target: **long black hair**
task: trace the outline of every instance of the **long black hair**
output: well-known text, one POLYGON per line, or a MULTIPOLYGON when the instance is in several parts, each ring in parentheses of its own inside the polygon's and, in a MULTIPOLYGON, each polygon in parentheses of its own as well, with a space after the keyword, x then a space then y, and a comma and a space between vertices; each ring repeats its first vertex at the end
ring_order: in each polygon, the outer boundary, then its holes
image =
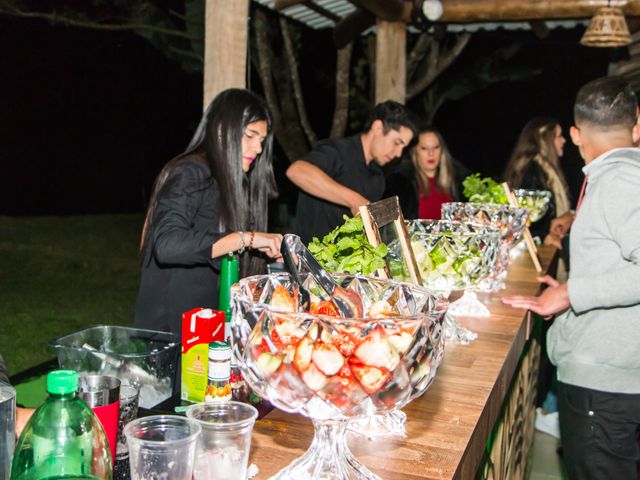
MULTIPOLYGON (((276 196, 277 189, 273 173, 272 158, 273 135, 271 114, 265 102, 251 92, 241 89, 228 89, 216 96, 204 113, 199 125, 185 152, 170 160, 163 168, 156 178, 145 219, 141 241, 141 251, 147 245, 149 235, 153 228, 154 214, 159 192, 176 165, 187 157, 194 158, 207 164, 211 172, 211 177, 216 180, 220 194, 220 212, 222 229, 229 231, 267 231, 268 200, 276 196), (249 173, 245 174, 242 169, 242 141, 247 125, 259 121, 267 121, 267 135, 263 143, 262 152, 255 160, 249 173)), ((245 254, 241 260, 241 276, 259 273, 264 263, 260 258, 245 254)))

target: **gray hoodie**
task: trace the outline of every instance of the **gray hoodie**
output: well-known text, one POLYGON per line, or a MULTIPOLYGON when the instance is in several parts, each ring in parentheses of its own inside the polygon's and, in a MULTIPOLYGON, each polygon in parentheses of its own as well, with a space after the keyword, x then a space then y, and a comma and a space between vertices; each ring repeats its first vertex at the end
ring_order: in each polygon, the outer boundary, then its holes
POLYGON ((611 149, 585 167, 589 178, 584 198, 572 227, 570 239, 571 262, 568 289, 571 307, 566 313, 556 319, 547 336, 550 360, 557 366, 558 380, 564 383, 601 391, 621 393, 640 393, 640 148, 611 149))

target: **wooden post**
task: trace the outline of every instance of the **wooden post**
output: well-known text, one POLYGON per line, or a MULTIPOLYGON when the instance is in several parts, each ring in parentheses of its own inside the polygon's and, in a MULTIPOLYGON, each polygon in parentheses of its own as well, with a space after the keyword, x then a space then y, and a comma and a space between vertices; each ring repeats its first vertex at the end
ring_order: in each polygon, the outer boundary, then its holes
POLYGON ((206 0, 205 13, 205 45, 203 95, 203 108, 204 110, 217 94, 228 88, 245 88, 246 82, 247 49, 248 41, 248 20, 250 0, 206 0))
POLYGON ((388 100, 394 100, 404 104, 406 95, 406 25, 401 22, 389 22, 377 19, 375 83, 375 104, 388 100))

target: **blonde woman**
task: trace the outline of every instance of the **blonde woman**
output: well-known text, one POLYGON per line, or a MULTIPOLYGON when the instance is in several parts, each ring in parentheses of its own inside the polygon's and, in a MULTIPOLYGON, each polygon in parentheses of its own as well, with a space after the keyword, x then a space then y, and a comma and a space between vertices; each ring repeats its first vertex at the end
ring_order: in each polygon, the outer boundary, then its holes
POLYGON ((532 233, 544 239, 545 244, 550 244, 562 249, 560 241, 564 233, 557 230, 552 230, 552 220, 554 225, 562 222, 557 218, 572 220, 573 215, 570 209, 570 200, 568 186, 560 165, 560 159, 563 155, 566 141, 562 133, 562 128, 556 119, 549 117, 535 117, 527 123, 520 134, 503 176, 512 188, 547 190, 552 193, 552 200, 549 210, 543 219, 532 226, 532 233))
POLYGON ((435 219, 441 219, 441 204, 459 199, 458 177, 463 169, 466 173, 466 168, 457 163, 453 158, 440 132, 430 126, 420 129, 417 142, 409 154, 409 162, 405 162, 398 170, 387 179, 387 189, 386 196, 399 195, 403 212, 406 218, 435 219))

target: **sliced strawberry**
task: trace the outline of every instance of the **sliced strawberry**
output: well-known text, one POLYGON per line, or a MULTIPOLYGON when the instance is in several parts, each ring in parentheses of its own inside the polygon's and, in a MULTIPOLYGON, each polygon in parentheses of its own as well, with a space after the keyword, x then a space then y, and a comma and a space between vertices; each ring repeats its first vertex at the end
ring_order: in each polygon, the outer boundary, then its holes
POLYGON ((353 372, 346 361, 343 366, 333 378, 336 378, 343 386, 347 386, 351 382, 354 377, 353 372))
POLYGON ((310 363, 308 368, 301 375, 302 379, 307 386, 312 390, 317 391, 321 389, 326 385, 327 381, 327 377, 312 363, 310 363))
POLYGON ((275 317, 276 321, 275 330, 272 330, 272 336, 277 329, 277 335, 281 341, 281 345, 289 345, 297 343, 297 341, 305 335, 305 330, 302 329, 297 322, 283 316, 275 317))
POLYGON ((269 376, 276 371, 282 362, 282 359, 278 356, 274 355, 269 352, 264 352, 257 358, 256 362, 258 366, 265 376, 269 376))
POLYGON ((309 327, 307 331, 306 335, 311 341, 315 341, 318 337, 319 329, 318 323, 314 321, 309 327))
POLYGON ((284 345, 278 333, 275 328, 271 330, 270 334, 270 338, 273 344, 278 351, 282 350, 284 345))
POLYGON ((326 375, 330 376, 336 374, 342 367, 344 363, 344 358, 335 346, 321 343, 316 343, 313 348, 312 357, 313 363, 326 375))
POLYGON ((307 337, 303 337, 297 345, 296 349, 293 362, 300 372, 307 370, 311 361, 313 349, 313 344, 307 337))
POLYGON ((297 311, 297 302, 287 289, 287 288, 282 285, 278 285, 274 290, 271 296, 270 306, 276 310, 287 312, 293 312, 297 311))
POLYGON ((398 352, 393 346, 384 332, 381 328, 374 328, 360 344, 355 350, 354 355, 365 365, 384 368, 388 370, 393 370, 396 366, 400 359, 398 352))
POLYGON ((413 340, 413 335, 403 331, 398 334, 389 336, 389 340, 396 350, 402 355, 406 353, 413 340))
POLYGON ((337 309, 332 301, 326 300, 318 303, 315 311, 310 312, 319 315, 323 315, 335 317, 339 317, 340 316, 337 309))
POLYGON ((342 378, 336 375, 328 379, 328 382, 318 394, 324 400, 330 403, 339 409, 342 413, 347 414, 361 408, 362 405, 368 395, 355 378, 349 379, 342 378))
POLYGON ((353 373, 347 362, 344 363, 344 364, 338 372, 337 375, 344 378, 351 378, 353 377, 353 373))
POLYGON ((365 391, 370 394, 377 392, 384 384, 390 376, 389 372, 385 369, 362 364, 362 363, 355 361, 350 361, 350 368, 353 374, 365 391))
POLYGON ((332 344, 334 341, 334 339, 329 329, 330 328, 324 327, 321 332, 320 337, 321 342, 327 344, 332 344))
POLYGON ((381 300, 373 303, 367 313, 367 317, 371 318, 390 317, 396 315, 391 305, 387 301, 381 300))
POLYGON ((344 331, 335 335, 334 336, 334 343, 338 348, 341 354, 345 357, 350 357, 354 352, 356 348, 357 344, 357 340, 354 335, 353 335, 347 331, 344 331))

